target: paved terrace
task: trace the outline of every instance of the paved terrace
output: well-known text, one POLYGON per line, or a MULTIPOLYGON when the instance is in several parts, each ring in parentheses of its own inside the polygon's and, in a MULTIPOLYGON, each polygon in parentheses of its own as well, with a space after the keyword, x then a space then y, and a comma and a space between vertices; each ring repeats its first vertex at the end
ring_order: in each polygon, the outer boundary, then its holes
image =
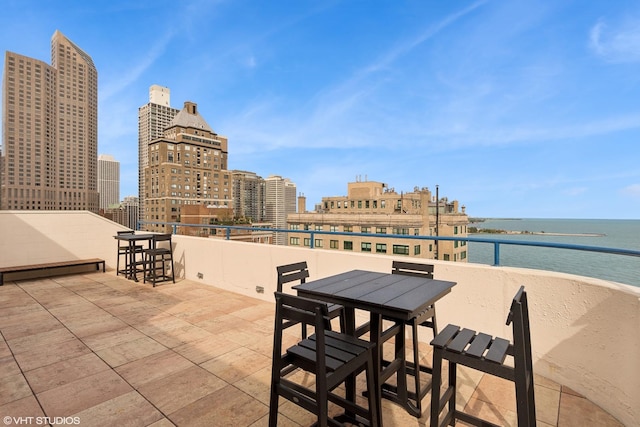
MULTIPOLYGON (((268 422, 268 403, 271 362, 274 304, 185 279, 153 288, 148 284, 136 283, 117 276, 113 271, 6 283, 0 290, 0 414, 4 425, 42 425, 43 417, 74 417, 59 421, 87 426, 266 426, 268 422)), ((618 421, 572 390, 538 376, 536 386, 537 418, 540 426, 621 426, 618 421)), ((462 384, 458 402, 469 411, 506 426, 516 426, 515 394, 511 383, 462 368, 459 374, 462 384)), ((428 394, 425 415, 420 419, 413 418, 393 403, 383 400, 384 426, 428 426, 428 394)), ((291 403, 281 400, 279 426, 307 426, 313 424, 312 416, 291 403)))

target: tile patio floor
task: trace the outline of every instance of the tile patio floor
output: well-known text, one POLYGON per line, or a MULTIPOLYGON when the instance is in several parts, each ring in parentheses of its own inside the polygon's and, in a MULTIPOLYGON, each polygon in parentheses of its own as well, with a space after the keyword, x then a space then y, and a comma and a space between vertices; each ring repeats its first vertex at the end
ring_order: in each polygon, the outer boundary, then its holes
MULTIPOLYGON (((42 425, 48 416, 53 423, 92 426, 267 426, 274 304, 186 280, 155 287, 118 277, 112 272, 7 282, 0 289, 0 417, 4 425, 42 425)), ((594 404, 568 389, 538 376, 536 382, 537 417, 541 426, 617 426, 622 425, 594 404)), ((459 402, 467 405, 467 409, 502 425, 516 426, 515 394, 511 383, 461 369, 459 376, 462 383, 459 402)), ((389 401, 383 400, 383 418, 385 427, 428 426, 429 395, 425 398, 427 410, 421 419, 414 418, 389 401)), ((313 417, 281 398, 279 426, 307 426, 313 424, 313 417)))

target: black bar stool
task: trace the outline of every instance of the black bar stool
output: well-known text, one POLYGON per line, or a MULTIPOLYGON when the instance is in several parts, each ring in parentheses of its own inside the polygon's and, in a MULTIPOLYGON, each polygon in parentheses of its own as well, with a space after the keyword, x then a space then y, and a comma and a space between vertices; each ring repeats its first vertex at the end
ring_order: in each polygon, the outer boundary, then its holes
MULTIPOLYGON (((118 248, 116 272, 117 275, 122 274, 130 276, 138 272, 142 272, 142 268, 138 268, 138 265, 142 263, 143 246, 132 242, 117 240, 118 244, 118 248), (120 261, 121 257, 124 257, 124 268, 120 269, 120 261), (137 255, 140 255, 140 261, 136 260, 137 255)), ((117 231, 117 235, 132 235, 136 233, 132 230, 126 230, 122 231, 117 231)))
POLYGON ((343 420, 356 425, 376 427, 381 425, 381 412, 380 401, 376 392, 373 356, 375 344, 341 333, 331 331, 327 303, 282 293, 276 292, 276 307, 269 414, 269 427, 276 427, 278 423, 279 398, 283 397, 312 413, 318 418, 316 425, 320 427, 340 425, 343 420), (343 397, 343 393, 333 392, 349 378, 365 371, 368 392, 368 407, 361 406, 356 400, 343 397), (316 333, 288 348, 283 349, 283 330, 298 323, 305 323, 314 327, 316 333), (298 381, 293 377, 287 377, 291 367, 304 370, 314 376, 315 381, 310 384, 306 381, 298 381), (341 406, 346 412, 338 417, 339 421, 328 417, 328 402, 341 406))
POLYGON ((456 366, 460 364, 514 382, 516 391, 518 427, 536 426, 534 387, 530 338, 529 320, 526 291, 521 286, 512 302, 506 325, 513 324, 513 344, 504 338, 494 337, 468 329, 462 329, 454 325, 449 325, 430 342, 434 348, 433 361, 431 416, 431 427, 454 425, 457 419, 476 426, 494 426, 496 425, 461 411, 456 410, 456 366), (441 398, 440 393, 443 360, 449 361, 449 383, 441 398), (440 413, 448 405, 448 410, 440 423, 440 413), (505 364, 508 355, 513 358, 513 365, 505 364))
POLYGON ((144 256, 144 276, 143 283, 150 281, 155 288, 156 283, 171 280, 175 283, 175 272, 173 260, 172 249, 171 234, 158 234, 153 236, 151 243, 151 248, 143 250, 144 256), (166 264, 168 261, 170 265, 171 276, 167 275, 166 264), (157 244, 162 242, 168 242, 168 248, 157 244))

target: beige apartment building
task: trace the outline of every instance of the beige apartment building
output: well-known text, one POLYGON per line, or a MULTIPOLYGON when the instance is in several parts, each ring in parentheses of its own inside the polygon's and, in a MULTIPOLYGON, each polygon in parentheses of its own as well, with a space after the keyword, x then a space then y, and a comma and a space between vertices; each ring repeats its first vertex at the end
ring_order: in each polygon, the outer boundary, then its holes
POLYGON ((138 109, 138 115, 138 192, 139 218, 143 220, 151 220, 144 217, 145 208, 144 189, 145 181, 144 176, 144 172, 148 164, 148 147, 150 142, 162 137, 166 128, 170 125, 172 120, 181 110, 170 106, 170 89, 159 85, 152 85, 149 89, 149 102, 138 109))
POLYGON ((288 230, 288 245, 310 247, 312 243, 315 248, 372 253, 467 262, 467 242, 420 240, 402 236, 438 236, 463 237, 467 235, 468 218, 463 207, 461 209, 457 201, 449 202, 446 198, 442 198, 436 203, 435 197, 429 189, 416 187, 412 192, 398 193, 384 183, 372 181, 349 182, 347 196, 323 197, 321 205, 313 212, 301 212, 287 215, 288 230), (313 243, 309 231, 315 231, 349 233, 363 233, 367 236, 355 234, 314 234, 313 243))
POLYGON ((262 222, 266 217, 265 207, 266 189, 266 181, 254 172, 238 170, 232 170, 233 199, 234 217, 239 220, 243 219, 250 222, 262 222))
POLYGON ((3 111, 2 154, 0 158, 0 210, 86 210, 97 213, 99 208, 97 185, 97 119, 98 80, 96 68, 90 56, 68 39, 59 31, 55 31, 51 41, 51 66, 40 60, 6 51, 3 84, 3 111))
POLYGON ((99 201, 99 208, 101 212, 106 210, 115 205, 120 204, 120 164, 112 155, 102 154, 98 156, 97 168, 99 201))
POLYGON ((144 224, 143 228, 150 231, 171 231, 172 227, 152 223, 179 222, 182 207, 188 205, 202 205, 217 208, 232 208, 232 181, 231 172, 227 170, 228 150, 228 138, 216 134, 198 112, 196 103, 185 102, 184 107, 174 118, 164 132, 163 137, 150 142, 148 146, 148 165, 144 173, 145 184, 144 189, 145 196, 144 217, 149 224, 144 224))
MULTIPOLYGON (((265 181, 265 217, 266 221, 272 224, 273 228, 282 230, 287 228, 287 219, 289 214, 296 212, 296 200, 297 186, 288 178, 284 178, 278 175, 270 175, 265 181)), ((274 232, 274 243, 278 245, 287 245, 287 238, 286 233, 278 232, 274 232)))

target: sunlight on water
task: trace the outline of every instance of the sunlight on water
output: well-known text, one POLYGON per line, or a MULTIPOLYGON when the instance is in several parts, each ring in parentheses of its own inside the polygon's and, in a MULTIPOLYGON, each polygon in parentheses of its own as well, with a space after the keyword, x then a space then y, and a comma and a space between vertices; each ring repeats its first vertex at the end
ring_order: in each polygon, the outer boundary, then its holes
MULTIPOLYGON (((480 228, 515 231, 525 231, 544 234, 475 234, 470 236, 493 238, 508 240, 533 241, 640 250, 640 220, 596 220, 552 219, 524 219, 514 220, 492 219, 470 225, 480 228), (550 235, 555 233, 564 235, 550 235)), ((522 246, 500 245, 500 265, 557 271, 610 280, 640 287, 640 257, 604 254, 573 250, 522 246)), ((476 263, 493 264, 493 244, 469 242, 469 262, 476 263)))

